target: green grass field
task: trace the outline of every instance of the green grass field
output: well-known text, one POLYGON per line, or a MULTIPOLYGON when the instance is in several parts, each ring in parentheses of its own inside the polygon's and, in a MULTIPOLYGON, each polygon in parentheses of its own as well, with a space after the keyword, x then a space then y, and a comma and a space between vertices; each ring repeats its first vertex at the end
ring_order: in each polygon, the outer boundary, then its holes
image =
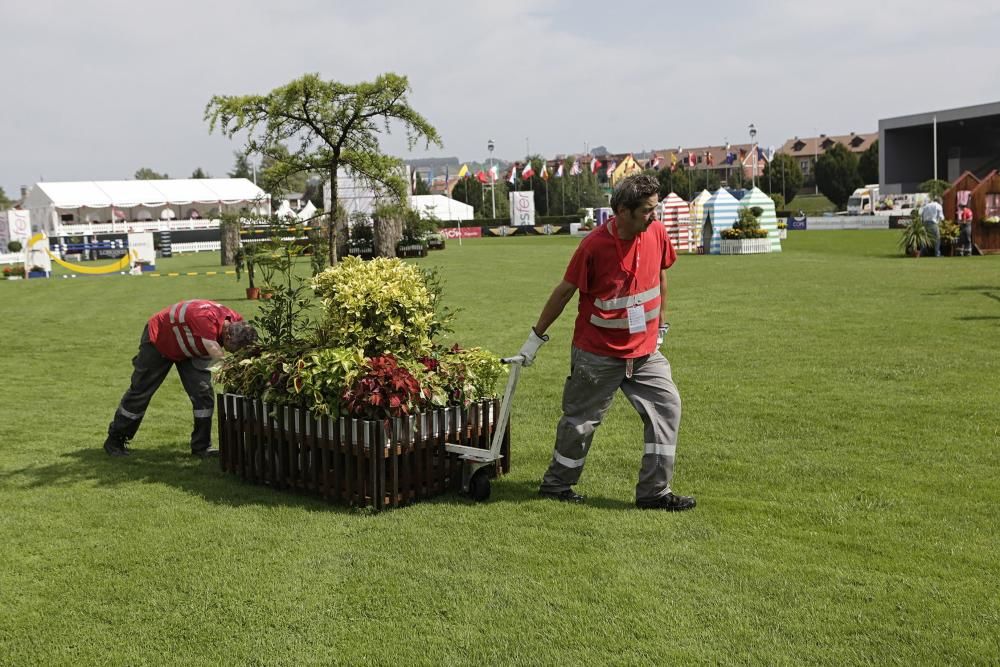
MULTIPOLYGON (((174 373, 155 398, 128 460, 112 460, 100 449, 109 419, 126 385, 141 326, 152 312, 184 297, 215 298, 250 316, 255 307, 232 276, 82 278, 0 282, 0 436, 0 665, 655 664, 995 664, 1000 662, 1000 426, 1000 257, 904 259, 895 247, 898 232, 792 232, 781 255, 734 257, 682 256, 671 271, 671 330, 665 348, 685 404, 674 489, 698 497, 697 510, 676 514, 637 511, 631 504, 643 444, 639 419, 620 396, 598 434, 579 489, 588 504, 573 507, 535 497, 537 484, 549 460, 568 358, 572 313, 563 314, 535 365, 522 374, 512 420, 512 475, 494 482, 491 502, 477 505, 455 494, 377 515, 244 484, 209 462, 188 457, 191 408, 174 373)), ((507 238, 455 242, 421 262, 440 268, 449 305, 459 308, 453 338, 503 354, 515 354, 577 243, 571 238, 507 238)), ((162 260, 161 270, 216 271, 217 254, 162 260)))
POLYGON ((817 216, 827 212, 834 212, 837 210, 835 205, 829 199, 822 195, 812 194, 814 195, 802 194, 795 197, 785 205, 785 209, 794 212, 801 210, 807 215, 817 216))

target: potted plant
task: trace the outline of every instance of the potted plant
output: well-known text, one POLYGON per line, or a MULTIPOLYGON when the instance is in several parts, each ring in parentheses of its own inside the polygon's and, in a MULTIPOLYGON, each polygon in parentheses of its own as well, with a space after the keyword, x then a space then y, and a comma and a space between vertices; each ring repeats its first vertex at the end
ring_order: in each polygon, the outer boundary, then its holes
POLYGON ((900 248, 909 256, 914 257, 919 257, 923 249, 930 247, 932 240, 931 236, 923 222, 918 210, 914 210, 907 225, 903 228, 901 237, 899 243, 900 248))
POLYGON ((21 242, 17 240, 13 240, 7 243, 7 248, 8 252, 13 253, 17 253, 19 252, 24 248, 21 242))
POLYGON ((982 222, 988 225, 995 225, 1000 224, 1000 216, 995 215, 984 218, 982 222))
POLYGON ((250 300, 254 300, 259 298, 260 290, 255 285, 255 270, 259 253, 255 244, 248 244, 241 246, 234 256, 235 266, 237 280, 241 280, 243 271, 246 270, 248 281, 248 286, 246 289, 246 298, 250 300))
POLYGON ((3 272, 4 278, 10 280, 21 280, 24 276, 24 265, 19 263, 4 267, 3 272))
POLYGON ((764 211, 759 207, 755 206, 750 208, 741 208, 737 220, 731 228, 722 230, 720 234, 722 241, 720 245, 720 254, 753 254, 770 253, 771 247, 767 230, 760 227, 759 217, 764 211))
POLYGON ((940 233, 942 255, 951 256, 954 254, 955 247, 957 244, 960 232, 958 225, 950 220, 945 220, 940 223, 939 233, 940 233))

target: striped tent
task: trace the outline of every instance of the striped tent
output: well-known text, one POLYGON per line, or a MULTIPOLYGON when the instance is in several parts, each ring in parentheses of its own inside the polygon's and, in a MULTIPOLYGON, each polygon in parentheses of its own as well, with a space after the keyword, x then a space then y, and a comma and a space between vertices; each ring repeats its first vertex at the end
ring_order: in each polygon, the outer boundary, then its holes
POLYGON ((695 252, 694 228, 691 224, 689 204, 672 191, 661 203, 661 213, 660 218, 676 251, 695 252))
POLYGON ((720 254, 721 236, 721 230, 732 227, 737 220, 740 202, 724 188, 720 188, 704 203, 704 215, 701 220, 702 228, 702 241, 706 249, 706 254, 720 254))
POLYGON ((759 218, 760 226, 768 231, 768 238, 771 244, 771 248, 770 252, 781 252, 781 244, 777 227, 777 222, 774 203, 772 199, 758 188, 755 187, 743 196, 739 203, 741 207, 750 208, 755 206, 761 208, 763 211, 759 218))
MULTIPOLYGON (((690 224, 694 226, 695 230, 696 246, 700 248, 702 244, 700 233, 701 226, 704 221, 704 205, 712 195, 707 190, 703 190, 690 202, 689 209, 689 216, 690 224)), ((703 248, 702 252, 706 252, 703 248)))

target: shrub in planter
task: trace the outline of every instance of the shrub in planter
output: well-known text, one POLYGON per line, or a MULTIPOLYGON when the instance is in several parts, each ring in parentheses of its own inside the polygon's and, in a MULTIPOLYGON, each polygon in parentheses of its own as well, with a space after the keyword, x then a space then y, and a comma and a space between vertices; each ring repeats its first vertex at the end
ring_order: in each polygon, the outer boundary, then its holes
POLYGON ((324 317, 319 326, 319 340, 336 341, 339 346, 362 349, 367 358, 388 352, 416 357, 431 352, 431 337, 445 325, 436 312, 437 296, 426 284, 425 275, 419 268, 398 259, 379 258, 366 262, 348 256, 337 265, 327 269, 313 278, 312 285, 323 306, 324 317))
POLYGON ((7 248, 8 252, 15 253, 19 252, 24 248, 21 242, 16 240, 8 241, 7 248))
POLYGON ((4 279, 13 277, 18 278, 23 277, 24 273, 24 264, 13 264, 4 267, 3 272, 4 279))

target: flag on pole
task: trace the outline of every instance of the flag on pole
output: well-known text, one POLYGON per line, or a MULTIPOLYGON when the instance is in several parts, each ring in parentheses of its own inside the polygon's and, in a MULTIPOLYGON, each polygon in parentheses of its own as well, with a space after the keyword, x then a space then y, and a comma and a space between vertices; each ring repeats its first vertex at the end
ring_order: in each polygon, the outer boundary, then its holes
POLYGON ((670 154, 670 161, 671 163, 670 168, 671 172, 676 171, 677 167, 679 161, 676 153, 672 152, 670 154))
POLYGON ((475 177, 481 184, 486 184, 489 180, 485 172, 479 170, 475 177))
POLYGON ((775 147, 772 145, 768 147, 766 155, 766 160, 769 162, 773 161, 776 152, 775 147))
POLYGON ((694 152, 693 151, 689 151, 688 156, 688 166, 693 168, 696 164, 696 157, 694 152))
POLYGON ((499 178, 499 169, 498 165, 494 164, 494 165, 490 167, 489 174, 489 179, 491 183, 495 183, 499 178))
POLYGON ((555 176, 557 178, 562 178, 564 174, 564 165, 561 161, 556 171, 555 176))
POLYGON ((540 174, 540 178, 546 182, 549 178, 549 173, 547 169, 547 163, 543 161, 540 174))
POLYGON ((742 160, 747 156, 747 152, 745 148, 740 148, 739 151, 739 159, 742 160))
POLYGON ((574 160, 572 167, 571 165, 570 175, 578 175, 581 173, 581 169, 579 159, 574 160))
POLYGON ((591 173, 596 175, 597 170, 602 164, 596 157, 592 157, 590 164, 591 173))
POLYGON ((617 166, 617 161, 613 161, 607 166, 606 173, 607 177, 610 178, 615 170, 617 166))
POLYGON ((522 171, 521 178, 524 180, 530 179, 535 173, 530 160, 526 162, 526 163, 522 171))
POLYGON ((662 163, 662 159, 660 155, 655 154, 650 164, 650 168, 657 171, 662 163))
POLYGON ((726 155, 725 162, 727 165, 731 165, 735 162, 736 158, 736 154, 730 151, 726 155))
POLYGON ((714 157, 711 152, 712 151, 707 150, 706 153, 706 162, 708 166, 714 166, 714 157))
POLYGON ((764 151, 760 148, 758 146, 757 151, 757 159, 762 161, 766 161, 767 159, 765 156, 764 151))
POLYGON ((413 170, 411 176, 411 194, 416 194, 417 184, 417 174, 416 170, 413 170))
POLYGON ((458 180, 468 176, 469 170, 467 164, 463 164, 457 175, 458 180))
POLYGON ((511 166, 511 171, 507 180, 507 181, 513 185, 516 184, 516 174, 517 170, 516 164, 511 166))

